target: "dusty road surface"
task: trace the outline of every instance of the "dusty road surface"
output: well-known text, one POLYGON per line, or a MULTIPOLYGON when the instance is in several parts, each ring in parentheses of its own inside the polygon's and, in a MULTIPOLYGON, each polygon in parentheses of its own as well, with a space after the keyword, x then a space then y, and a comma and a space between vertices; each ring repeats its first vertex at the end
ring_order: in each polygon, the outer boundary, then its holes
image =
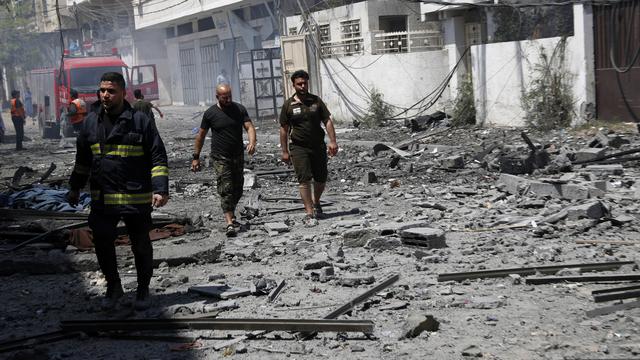
MULTIPOLYGON (((396 359, 627 359, 640 358, 640 308, 637 301, 640 257, 638 160, 633 158, 640 140, 632 128, 566 130, 543 134, 529 133, 535 152, 516 129, 448 128, 446 124, 413 132, 399 123, 376 129, 354 129, 343 123, 338 125, 339 154, 329 161, 330 178, 324 204, 325 217, 314 227, 305 227, 292 170, 281 163, 275 122, 257 123, 258 151, 246 160, 245 192, 240 205, 243 226, 238 237, 226 239, 211 166, 196 174, 189 171, 194 134, 204 108, 171 107, 157 123, 169 154, 171 195, 170 204, 153 214, 160 232, 154 242, 155 268, 152 282, 153 306, 143 313, 131 310, 131 299, 136 289, 134 260, 128 245, 118 246, 119 266, 127 296, 118 309, 107 314, 98 307, 106 286, 82 226, 87 212, 60 214, 49 193, 30 197, 24 191, 64 189, 74 163, 74 140, 42 140, 33 126, 27 127, 26 151, 16 153, 11 143, 0 144, 0 169, 3 190, 0 229, 0 309, 1 359, 215 359, 225 357, 244 359, 317 359, 321 358, 396 359), (400 278, 341 314, 336 319, 373 321, 373 332, 322 332, 307 341, 288 331, 255 332, 239 330, 169 329, 164 322, 152 331, 130 331, 134 319, 291 319, 321 319, 395 274, 400 278), (66 331, 51 339, 39 337, 26 344, 19 339, 60 331, 63 320, 121 320, 125 331, 66 331), (70 223, 81 230, 53 231, 16 250, 19 243, 70 223), (208 285, 218 297, 193 291, 208 285), (282 283, 281 291, 270 301, 269 293, 282 283), (609 292, 601 290, 623 287, 632 289, 609 292), (53 162, 54 172, 44 174, 53 162)), ((208 154, 209 139, 202 153, 208 154)))

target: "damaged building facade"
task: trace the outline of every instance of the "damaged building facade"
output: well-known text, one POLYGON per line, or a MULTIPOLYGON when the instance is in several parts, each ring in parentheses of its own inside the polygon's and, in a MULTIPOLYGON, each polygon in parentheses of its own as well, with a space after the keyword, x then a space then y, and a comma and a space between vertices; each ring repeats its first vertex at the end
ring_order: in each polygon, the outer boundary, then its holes
POLYGON ((275 46, 278 35, 278 29, 273 2, 226 1, 168 1, 161 4, 153 2, 141 3, 133 9, 136 27, 136 62, 141 64, 148 63, 157 63, 161 89, 170 102, 177 105, 209 105, 215 103, 215 87, 218 82, 225 81, 232 85, 234 98, 246 104, 249 109, 255 112, 253 93, 252 74, 239 66, 251 54, 250 50, 275 46), (165 46, 147 46, 159 43, 165 46))

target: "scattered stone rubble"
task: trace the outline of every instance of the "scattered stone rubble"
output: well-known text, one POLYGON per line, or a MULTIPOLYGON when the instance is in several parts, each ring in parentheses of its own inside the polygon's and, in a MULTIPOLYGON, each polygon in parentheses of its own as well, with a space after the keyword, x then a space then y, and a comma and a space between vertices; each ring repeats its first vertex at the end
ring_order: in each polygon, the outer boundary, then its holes
MULTIPOLYGON (((117 314, 103 314, 98 307, 105 286, 93 254, 68 243, 69 230, 55 231, 15 251, 6 250, 32 237, 73 222, 83 222, 82 214, 71 217, 4 211, 0 226, 1 245, 0 330, 5 341, 57 330, 60 320, 75 319, 186 317, 320 319, 391 274, 400 274, 400 280, 351 309, 340 318, 373 320, 376 326, 372 337, 321 332, 313 340, 301 341, 287 332, 197 331, 164 332, 176 340, 126 340, 78 337, 2 354, 14 358, 194 358, 280 358, 284 355, 305 358, 339 358, 354 355, 365 358, 627 358, 639 355, 640 308, 632 307, 589 318, 586 312, 619 302, 595 304, 590 291, 628 285, 624 283, 565 282, 529 286, 526 275, 438 282, 437 274, 535 266, 638 260, 640 247, 638 162, 640 138, 636 132, 598 129, 531 134, 512 129, 449 128, 430 118, 416 120, 407 127, 391 124, 379 129, 339 129, 340 154, 329 161, 330 178, 323 208, 326 215, 315 228, 302 227, 302 209, 292 172, 280 163, 276 123, 258 123, 258 154, 247 159, 240 235, 232 240, 225 237, 211 167, 197 174, 187 171, 193 142, 191 129, 199 124, 199 111, 172 107, 158 124, 169 152, 172 196, 168 206, 154 213, 158 227, 171 223, 182 223, 184 234, 155 240, 154 307, 140 314, 126 306, 136 285, 133 257, 128 245, 116 248, 127 298, 117 314)), ((64 143, 38 139, 33 128, 27 129, 29 151, 15 154, 8 144, 1 144, 0 175, 6 191, 15 191, 38 183, 54 188, 64 185, 73 165, 74 149, 64 143), (32 169, 14 177, 21 165, 32 169), (52 162, 57 166, 43 179, 52 162)), ((632 264, 598 274, 640 274, 638 267, 632 264)), ((578 276, 589 274, 574 268, 558 271, 555 276, 578 276)))

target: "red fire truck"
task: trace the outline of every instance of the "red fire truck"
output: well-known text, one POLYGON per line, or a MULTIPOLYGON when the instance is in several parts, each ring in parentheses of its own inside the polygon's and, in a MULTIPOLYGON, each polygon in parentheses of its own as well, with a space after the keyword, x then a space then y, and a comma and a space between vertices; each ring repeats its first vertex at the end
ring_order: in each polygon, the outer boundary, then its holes
POLYGON ((118 54, 107 56, 87 56, 77 57, 67 56, 63 57, 62 73, 60 68, 39 69, 30 71, 30 81, 33 103, 37 109, 37 117, 41 133, 44 138, 60 138, 61 125, 64 136, 72 136, 73 132, 70 124, 62 123, 63 114, 70 104, 70 90, 73 89, 77 91, 80 98, 86 102, 88 107, 97 100, 96 92, 98 89, 100 77, 106 72, 118 72, 124 75, 127 86, 127 100, 132 101, 134 89, 140 89, 144 95, 146 100, 157 100, 159 97, 157 77, 155 65, 142 65, 129 68, 118 54))

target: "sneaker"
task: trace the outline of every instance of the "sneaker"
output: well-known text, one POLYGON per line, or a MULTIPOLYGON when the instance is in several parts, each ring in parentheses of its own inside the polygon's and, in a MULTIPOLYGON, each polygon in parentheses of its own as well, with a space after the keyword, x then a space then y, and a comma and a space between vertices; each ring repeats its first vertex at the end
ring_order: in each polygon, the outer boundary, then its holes
POLYGON ((229 237, 236 237, 237 235, 237 231, 234 225, 232 224, 228 224, 226 228, 226 236, 229 237))
POLYGON ((321 219, 323 216, 324 215, 323 210, 321 204, 317 203, 319 204, 313 204, 313 208, 314 216, 316 219, 321 219))
POLYGON ((318 220, 316 219, 311 215, 307 214, 303 219, 303 224, 307 227, 313 227, 318 225, 318 220))
POLYGON ((124 292, 120 282, 116 283, 107 284, 107 291, 105 296, 101 302, 101 308, 106 311, 114 309, 117 305, 120 299, 124 296, 124 292))
POLYGON ((143 287, 145 288, 138 288, 136 292, 136 297, 134 303, 134 309, 140 311, 145 310, 149 308, 151 304, 151 298, 148 287, 143 287))
POLYGON ((242 226, 242 224, 235 219, 237 218, 233 218, 232 221, 232 225, 236 228, 241 228, 242 226))

